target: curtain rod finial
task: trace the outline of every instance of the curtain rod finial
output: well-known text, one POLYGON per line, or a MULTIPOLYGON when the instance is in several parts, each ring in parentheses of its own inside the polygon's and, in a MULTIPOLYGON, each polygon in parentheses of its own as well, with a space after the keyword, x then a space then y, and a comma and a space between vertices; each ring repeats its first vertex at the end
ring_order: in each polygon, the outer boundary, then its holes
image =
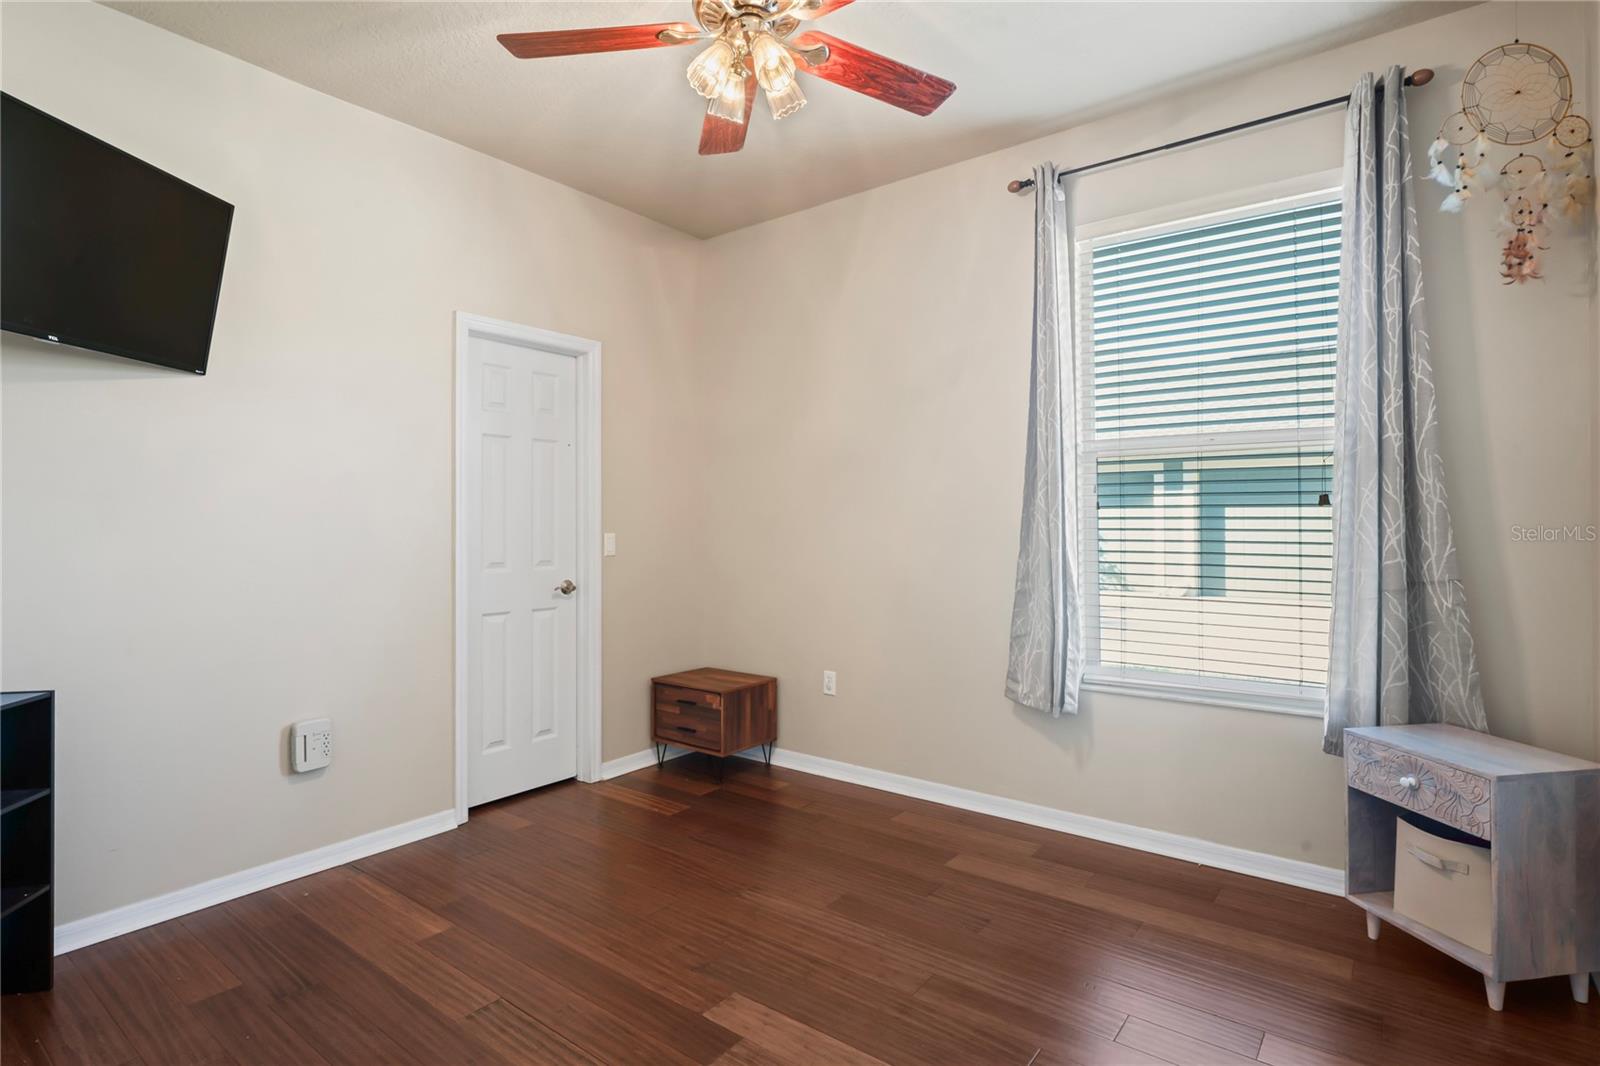
POLYGON ((1424 86, 1433 80, 1435 72, 1429 68, 1420 68, 1409 75, 1406 80, 1408 84, 1414 87, 1424 86))
POLYGON ((1016 194, 1033 185, 1033 181, 1029 179, 1027 180, 1013 180, 1009 182, 1007 186, 1008 192, 1016 194))

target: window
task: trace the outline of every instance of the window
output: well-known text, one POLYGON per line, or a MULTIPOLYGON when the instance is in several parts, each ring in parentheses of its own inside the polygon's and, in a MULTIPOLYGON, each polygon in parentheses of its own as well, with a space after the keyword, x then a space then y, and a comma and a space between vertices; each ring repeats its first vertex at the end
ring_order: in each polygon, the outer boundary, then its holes
POLYGON ((1338 194, 1325 193, 1158 227, 1110 234, 1081 243, 1084 408, 1079 419, 1087 559, 1097 562, 1086 589, 1092 688, 1130 687, 1188 698, 1300 711, 1319 708, 1326 677, 1331 590, 1331 441, 1340 226, 1338 194))

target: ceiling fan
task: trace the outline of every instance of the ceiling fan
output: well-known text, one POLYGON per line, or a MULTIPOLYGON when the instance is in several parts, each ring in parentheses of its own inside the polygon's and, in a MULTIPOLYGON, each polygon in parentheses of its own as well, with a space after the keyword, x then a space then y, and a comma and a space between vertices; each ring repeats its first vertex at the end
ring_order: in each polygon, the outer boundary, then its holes
POLYGON ((670 23, 498 35, 499 42, 517 58, 536 58, 663 47, 707 41, 711 44, 692 61, 687 72, 690 86, 709 101, 698 150, 702 155, 738 152, 743 146, 757 87, 764 91, 774 118, 781 119, 802 108, 806 101, 796 76, 798 70, 920 115, 932 114, 955 90, 955 84, 823 33, 810 31, 794 36, 802 25, 849 4, 853 0, 693 0, 697 25, 670 23))

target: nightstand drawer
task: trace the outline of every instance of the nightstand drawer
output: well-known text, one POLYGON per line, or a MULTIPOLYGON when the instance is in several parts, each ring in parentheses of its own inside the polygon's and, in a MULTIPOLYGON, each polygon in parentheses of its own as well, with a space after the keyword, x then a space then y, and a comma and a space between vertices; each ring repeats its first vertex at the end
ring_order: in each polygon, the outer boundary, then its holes
POLYGON ((1493 787, 1490 780, 1459 768, 1377 743, 1367 738, 1350 735, 1346 738, 1348 784, 1352 787, 1486 840, 1493 837, 1493 787))
POLYGON ((722 710, 691 702, 663 701, 658 695, 653 718, 653 730, 657 740, 713 750, 721 750, 723 737, 722 710))
POLYGON ((657 706, 677 706, 690 707, 695 706, 720 711, 723 705, 723 697, 715 693, 656 683, 654 687, 654 701, 657 706))

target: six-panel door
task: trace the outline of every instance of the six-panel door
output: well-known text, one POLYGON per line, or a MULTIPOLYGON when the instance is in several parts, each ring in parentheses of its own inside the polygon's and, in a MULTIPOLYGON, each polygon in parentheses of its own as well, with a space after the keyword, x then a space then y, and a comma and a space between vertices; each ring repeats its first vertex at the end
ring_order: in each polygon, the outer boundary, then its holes
POLYGON ((466 553, 468 572, 468 803, 473 805, 576 776, 576 600, 585 590, 562 591, 576 573, 576 359, 479 335, 472 337, 468 347, 466 461, 466 553))

